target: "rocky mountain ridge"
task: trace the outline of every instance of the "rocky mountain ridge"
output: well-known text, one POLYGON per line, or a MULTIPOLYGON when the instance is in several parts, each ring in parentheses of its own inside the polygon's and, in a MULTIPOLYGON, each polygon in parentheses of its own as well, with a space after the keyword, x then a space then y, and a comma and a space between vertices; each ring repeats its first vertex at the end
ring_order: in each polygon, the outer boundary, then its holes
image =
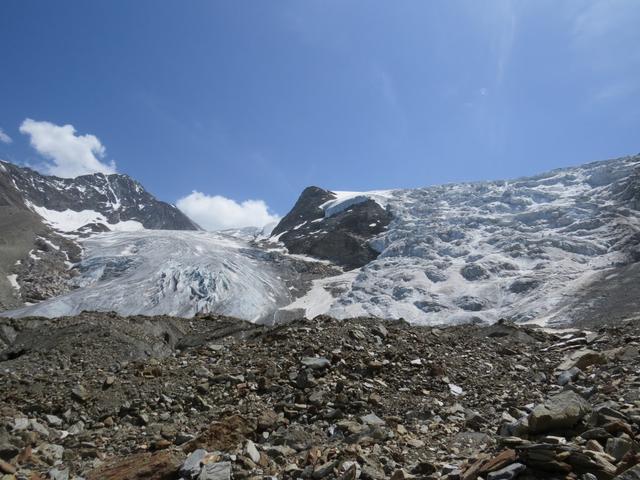
POLYGON ((120 222, 137 222, 145 229, 179 230, 199 230, 198 226, 174 206, 157 200, 154 196, 147 192, 141 184, 130 177, 122 174, 106 174, 99 173, 79 176, 74 178, 62 178, 43 175, 29 168, 21 167, 3 161, 0 173, 8 176, 14 188, 13 192, 0 192, 6 198, 11 195, 15 204, 17 199, 40 214, 55 227, 64 228, 76 222, 80 212, 89 211, 95 212, 94 217, 80 228, 102 231, 115 230, 120 222), (67 213, 69 225, 63 225, 64 221, 53 214, 52 219, 46 218, 50 211, 67 213))

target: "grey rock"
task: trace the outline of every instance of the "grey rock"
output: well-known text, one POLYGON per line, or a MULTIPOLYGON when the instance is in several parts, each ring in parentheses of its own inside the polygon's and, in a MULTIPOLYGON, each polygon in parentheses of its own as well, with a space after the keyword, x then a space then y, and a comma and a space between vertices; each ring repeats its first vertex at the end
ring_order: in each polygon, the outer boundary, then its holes
POLYGON ((45 419, 47 423, 51 426, 55 427, 59 427, 63 425, 63 420, 60 418, 54 415, 45 415, 45 419))
POLYGON ((29 419, 27 418, 15 418, 12 427, 14 431, 18 431, 27 430, 29 427, 29 419))
POLYGON ((49 435, 49 431, 45 426, 33 419, 32 418, 29 422, 29 424, 31 429, 39 434, 44 437, 48 437, 49 435))
POLYGON ((180 475, 188 479, 196 478, 201 471, 201 463, 203 459, 207 453, 207 451, 203 449, 197 449, 190 454, 186 459, 179 471, 180 475))
POLYGON ((83 402, 87 400, 89 397, 89 392, 81 385, 77 385, 77 386, 73 388, 71 392, 73 396, 75 399, 83 402))
POLYGON ((79 421, 74 424, 68 429, 69 434, 73 435, 77 435, 83 432, 85 428, 85 424, 83 421, 79 421))
POLYGON ((320 406, 324 404, 325 400, 325 395, 323 391, 319 390, 318 391, 314 391, 310 396, 309 394, 309 403, 314 404, 312 405, 320 406))
POLYGON ((619 461, 630 451, 633 446, 633 441, 627 437, 623 436, 616 438, 609 438, 606 443, 605 452, 613 457, 618 461, 619 461))
POLYGON ((327 477, 332 474, 334 470, 338 463, 337 461, 329 461, 325 463, 316 467, 313 471, 312 477, 315 479, 321 479, 327 477))
POLYGON ((231 463, 226 461, 224 462, 220 462, 207 464, 203 465, 200 473, 197 479, 200 480, 231 480, 231 463))
POLYGON ((529 428, 532 433, 541 433, 556 430, 560 430, 573 427, 577 423, 588 413, 591 411, 591 407, 587 401, 579 395, 572 391, 565 391, 553 396, 549 398, 543 403, 535 407, 529 417, 529 428))
POLYGON ((260 460, 260 454, 257 449, 253 441, 249 440, 246 444, 246 449, 247 453, 251 459, 254 463, 258 463, 260 460))
POLYGON ((54 469, 49 470, 48 474, 50 479, 53 480, 69 480, 69 470, 68 468, 62 469, 56 468, 52 468, 54 469))
POLYGON ((582 372, 578 367, 573 367, 569 369, 562 372, 558 375, 558 384, 563 386, 571 382, 577 378, 582 372))
POLYGON ((605 354, 588 349, 582 349, 573 352, 568 355, 558 367, 559 370, 568 370, 576 367, 583 370, 589 366, 596 364, 604 364, 607 360, 605 354))
POLYGON ((321 357, 302 357, 301 362, 304 366, 313 370, 323 370, 329 367, 331 363, 328 359, 321 357))
POLYGON ((382 426, 386 424, 386 422, 375 414, 374 413, 370 413, 370 414, 363 416, 360 417, 361 421, 365 424, 371 426, 382 426))
POLYGON ((43 458, 51 463, 53 463, 58 460, 62 460, 64 452, 64 447, 60 445, 53 444, 47 443, 39 445, 38 450, 40 454, 43 458))
POLYGON ((388 331, 384 326, 384 325, 379 324, 381 325, 377 325, 371 330, 374 335, 379 337, 383 339, 387 337, 388 333, 388 331))
POLYGON ((212 376, 211 372, 206 368, 202 366, 199 366, 195 368, 194 373, 197 377, 206 378, 208 378, 212 376))
POLYGON ((487 475, 487 480, 509 480, 517 478, 526 468, 526 466, 522 464, 518 463, 514 463, 497 471, 491 472, 487 475))
POLYGON ((635 466, 627 470, 614 478, 613 480, 640 480, 640 465, 635 465, 635 466))

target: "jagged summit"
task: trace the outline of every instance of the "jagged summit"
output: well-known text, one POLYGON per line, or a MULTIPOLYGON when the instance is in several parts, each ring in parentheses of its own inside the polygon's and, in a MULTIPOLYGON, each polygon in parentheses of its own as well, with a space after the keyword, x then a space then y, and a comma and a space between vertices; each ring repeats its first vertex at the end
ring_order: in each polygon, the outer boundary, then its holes
POLYGON ((100 224, 107 229, 118 229, 117 225, 121 222, 138 222, 143 229, 199 230, 198 226, 174 206, 158 200, 152 195, 137 181, 126 175, 97 173, 71 178, 63 178, 43 175, 31 169, 2 162, 4 173, 8 175, 25 204, 30 207, 47 220, 53 220, 54 224, 61 224, 63 216, 52 212, 65 212, 65 217, 72 225, 53 225, 59 227, 68 228, 86 219, 88 224, 93 223, 100 224), (84 213, 75 215, 71 212, 84 213))

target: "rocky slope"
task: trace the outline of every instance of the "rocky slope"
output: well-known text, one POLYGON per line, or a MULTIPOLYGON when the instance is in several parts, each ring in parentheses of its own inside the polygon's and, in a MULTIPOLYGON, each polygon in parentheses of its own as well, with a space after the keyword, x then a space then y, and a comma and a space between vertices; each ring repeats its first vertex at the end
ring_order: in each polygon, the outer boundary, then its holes
POLYGON ((339 321, 326 317, 269 328, 223 317, 202 316, 189 320, 164 317, 130 317, 87 313, 75 318, 0 320, 0 471, 4 478, 113 480, 266 478, 417 479, 475 480, 522 479, 628 480, 638 478, 640 413, 640 325, 638 318, 594 331, 551 332, 502 322, 489 327, 467 326, 432 328, 366 318, 339 321))
POLYGON ((169 230, 199 230, 198 226, 174 206, 158 200, 145 190, 141 184, 126 175, 118 174, 105 175, 100 173, 80 176, 75 178, 64 178, 42 175, 31 169, 17 166, 3 161, 0 175, 8 176, 15 192, 2 192, 0 195, 12 195, 30 207, 55 228, 64 231, 72 231, 79 228, 98 231, 139 228, 169 230))

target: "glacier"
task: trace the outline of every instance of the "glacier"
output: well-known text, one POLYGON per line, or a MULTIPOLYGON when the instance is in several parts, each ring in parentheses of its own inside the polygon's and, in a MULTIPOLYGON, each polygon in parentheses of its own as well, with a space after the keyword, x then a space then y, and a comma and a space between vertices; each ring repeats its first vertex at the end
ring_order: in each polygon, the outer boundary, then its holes
POLYGON ((272 264, 266 259, 262 250, 251 246, 244 240, 219 233, 195 231, 144 230, 132 232, 110 232, 97 234, 80 242, 84 250, 82 261, 74 267, 79 274, 73 280, 76 289, 66 294, 32 305, 0 314, 13 317, 36 316, 54 317, 79 314, 82 310, 115 311, 120 314, 168 315, 190 317, 198 313, 213 313, 237 317, 256 322, 270 322, 276 309, 291 302, 290 291, 272 264))
MULTIPOLYGON (((340 318, 363 316, 402 319, 419 324, 443 324, 477 322, 494 322, 501 318, 544 324, 567 323, 566 307, 596 282, 615 274, 616 269, 630 262, 640 234, 639 156, 556 170, 533 177, 504 181, 466 183, 384 192, 383 200, 394 216, 388 229, 370 242, 380 254, 377 259, 358 269, 333 277, 315 280, 312 290, 284 309, 300 309, 309 316, 324 313, 340 318)), ((330 209, 327 216, 367 197, 380 201, 380 192, 350 192, 321 206, 330 209)))

